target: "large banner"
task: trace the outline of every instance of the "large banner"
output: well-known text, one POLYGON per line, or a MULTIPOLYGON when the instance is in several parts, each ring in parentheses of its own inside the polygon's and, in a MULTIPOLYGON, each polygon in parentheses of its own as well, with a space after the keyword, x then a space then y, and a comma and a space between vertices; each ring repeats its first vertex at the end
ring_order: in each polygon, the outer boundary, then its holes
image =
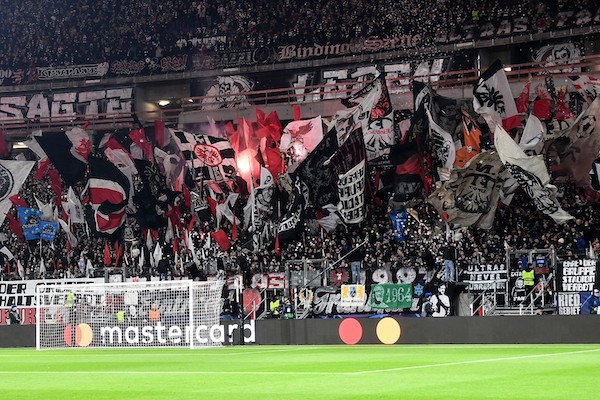
MULTIPOLYGON (((402 62, 387 62, 380 65, 368 64, 361 64, 315 68, 310 68, 243 75, 231 75, 197 79, 192 82, 191 96, 207 96, 203 109, 214 109, 252 105, 252 95, 245 95, 243 92, 271 90, 286 88, 293 94, 292 101, 300 102, 325 100, 346 97, 348 85, 358 82, 367 82, 376 78, 380 72, 387 81, 389 93, 407 93, 411 91, 410 83, 413 79, 422 80, 429 74, 431 82, 440 81, 440 74, 449 71, 449 67, 458 63, 453 60, 462 56, 464 52, 452 56, 438 55, 402 60, 402 62), (324 86, 320 88, 311 88, 311 86, 324 86)), ((385 113, 371 129, 379 130, 378 134, 388 134, 389 125, 393 117, 385 113)), ((267 99, 269 103, 280 103, 288 101, 284 96, 274 96, 274 99, 267 99)), ((261 105, 265 101, 261 94, 261 105)))
POLYGON ((472 292, 479 293, 488 290, 493 289, 494 285, 498 291, 505 291, 508 278, 508 270, 505 264, 474 264, 468 265, 466 271, 464 271, 466 278, 464 282, 468 284, 468 290, 472 292))
POLYGON ((114 114, 103 119, 111 119, 117 117, 125 117, 130 116, 133 110, 133 87, 85 91, 59 92, 53 91, 49 92, 18 95, 8 95, 0 97, 0 123, 8 125, 14 123, 21 123, 23 119, 34 119, 52 118, 58 120, 70 121, 76 116, 86 116, 87 119, 100 118, 91 116, 98 114, 114 114))
POLYGON ((75 65, 57 66, 0 66, 0 86, 31 84, 42 82, 72 80, 100 80, 106 78, 126 76, 140 76, 156 74, 163 74, 188 71, 192 69, 192 58, 187 55, 174 55, 174 56, 135 58, 122 58, 100 63, 75 65))
POLYGON ((557 284, 557 291, 558 313, 561 315, 577 315, 582 313, 581 306, 584 301, 590 296, 596 284, 597 272, 597 261, 592 259, 576 259, 574 260, 566 260, 559 263, 556 280, 557 284))
POLYGON ((12 304, 17 305, 23 324, 36 324, 36 286, 41 285, 68 284, 83 284, 100 283, 104 282, 104 278, 90 278, 88 279, 43 280, 4 281, 0 283, 0 325, 6 325, 8 318, 8 313, 12 304))
POLYGON ((352 224, 361 222, 364 218, 366 210, 365 207, 365 202, 366 164, 365 159, 344 174, 339 175, 338 184, 338 191, 340 202, 338 208, 342 218, 345 223, 352 224))

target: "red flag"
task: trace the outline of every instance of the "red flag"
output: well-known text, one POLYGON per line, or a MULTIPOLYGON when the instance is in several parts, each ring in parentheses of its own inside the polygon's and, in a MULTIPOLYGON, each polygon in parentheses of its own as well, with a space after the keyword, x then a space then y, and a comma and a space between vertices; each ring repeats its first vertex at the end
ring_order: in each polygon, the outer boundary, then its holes
POLYGON ((277 255, 280 256, 281 256, 281 249, 280 244, 279 235, 276 235, 274 250, 277 255))
POLYGON ((294 104, 293 109, 294 120, 297 121, 301 119, 301 112, 300 107, 299 105, 295 105, 294 104))
POLYGON ((115 262, 115 266, 118 266, 119 264, 120 259, 123 252, 123 248, 119 243, 117 240, 115 243, 115 253, 116 257, 115 262))
POLYGON ((261 110, 257 108, 256 111, 258 130, 257 128, 256 133, 259 138, 264 138, 271 139, 274 141, 280 141, 281 135, 283 129, 280 120, 276 111, 272 111, 269 115, 265 117, 265 113, 261 110))
POLYGON ((9 156, 9 151, 2 128, 0 128, 0 158, 8 158, 9 156))
POLYGON ((517 109, 518 112, 523 114, 527 112, 529 104, 529 100, 531 83, 531 79, 529 79, 526 84, 525 84, 521 93, 517 98, 515 101, 517 109))
POLYGON ((47 156, 46 157, 38 161, 38 167, 34 175, 34 179, 40 181, 38 180, 42 180, 45 175, 46 174, 51 163, 47 156))
POLYGON ((183 195, 185 204, 188 209, 191 209, 191 194, 187 186, 184 186, 183 189, 183 195))
POLYGON ((22 226, 20 222, 16 220, 16 218, 10 213, 6 213, 6 217, 9 221, 9 226, 11 230, 20 240, 24 239, 23 231, 22 230, 22 226))
POLYGON ((197 216, 198 215, 194 214, 190 221, 188 225, 188 230, 189 232, 193 231, 197 218, 197 216))
POLYGON ((19 194, 15 194, 11 196, 8 198, 15 207, 21 206, 19 207, 25 207, 25 208, 29 207, 25 200, 21 198, 19 194))
POLYGON ((141 129, 136 129, 132 130, 129 136, 142 150, 145 155, 149 161, 153 161, 152 145, 147 139, 144 132, 143 128, 139 128, 141 129))
POLYGON ((57 203, 61 201, 62 199, 62 181, 58 170, 54 169, 50 169, 49 171, 48 169, 48 175, 50 179, 51 183, 51 188, 54 192, 56 194, 57 202, 57 203))
POLYGON ((179 239, 180 238, 175 237, 173 240, 173 253, 175 254, 179 253, 180 248, 179 239))
POLYGON ((564 120, 574 118, 568 106, 565 101, 566 89, 558 91, 558 98, 556 106, 555 117, 556 120, 564 120))
POLYGON ((533 112, 534 116, 535 116, 541 120, 549 120, 550 118, 550 100, 546 98, 542 98, 542 99, 535 100, 533 106, 533 112))
POLYGON ((212 216, 216 216, 217 202, 215 199, 209 196, 208 195, 207 200, 208 204, 212 214, 214 215, 212 216))
POLYGON ((108 246, 108 242, 105 242, 104 255, 104 265, 107 266, 111 265, 112 261, 110 253, 110 250, 108 246))
POLYGON ((222 229, 215 232, 211 232, 211 236, 219 245, 223 251, 228 251, 230 247, 230 242, 228 236, 222 229))
POLYGON ((420 173, 421 165, 419 157, 419 154, 415 153, 411 157, 407 159, 407 161, 401 164, 396 166, 395 171, 397 175, 413 174, 417 175, 420 173))

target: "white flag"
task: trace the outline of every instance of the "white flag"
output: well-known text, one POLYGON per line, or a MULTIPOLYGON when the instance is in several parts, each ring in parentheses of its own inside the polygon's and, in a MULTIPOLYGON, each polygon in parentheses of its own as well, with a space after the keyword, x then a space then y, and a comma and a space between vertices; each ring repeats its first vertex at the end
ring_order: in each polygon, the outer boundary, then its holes
POLYGON ((17 260, 17 267, 18 273, 20 277, 22 280, 25 279, 25 271, 23 266, 20 261, 21 260, 17 260))
POLYGON ((496 126, 494 142, 496 149, 501 160, 511 174, 519 183, 522 188, 533 201, 537 208, 543 213, 553 218, 556 223, 563 223, 573 218, 570 214, 563 210, 556 198, 557 188, 550 184, 550 177, 542 156, 527 156, 508 134, 501 126, 496 126))
POLYGON ((505 130, 510 130, 521 125, 515 101, 502 64, 500 60, 496 60, 480 77, 473 90, 473 103, 474 111, 482 115, 490 128, 493 131, 497 125, 503 126, 505 130))
POLYGON ((1 247, 3 248, 0 248, 0 253, 4 254, 9 262, 11 260, 15 257, 14 256, 10 250, 5 246, 1 247))
POLYGON ((0 180, 2 183, 0 186, 0 226, 4 221, 5 217, 12 205, 11 201, 8 199, 13 195, 18 193, 29 174, 35 163, 34 161, 22 161, 0 160, 0 180))
POLYGON ((546 128, 537 117, 532 114, 530 114, 527 121, 522 135, 519 144, 520 148, 525 151, 531 151, 535 154, 539 154, 543 146, 543 138, 546 134, 546 128))
POLYGON ((436 123, 433 119, 430 111, 426 109, 426 112, 428 117, 430 130, 430 134, 433 140, 436 153, 438 159, 442 165, 448 172, 448 178, 449 176, 449 172, 453 167, 456 156, 456 150, 452 136, 436 123))

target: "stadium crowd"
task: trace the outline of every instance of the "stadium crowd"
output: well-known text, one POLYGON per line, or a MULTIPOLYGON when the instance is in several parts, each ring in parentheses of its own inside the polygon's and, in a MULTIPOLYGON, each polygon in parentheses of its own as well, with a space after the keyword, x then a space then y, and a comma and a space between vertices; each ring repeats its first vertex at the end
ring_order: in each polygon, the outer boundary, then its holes
POLYGON ((287 0, 280 2, 240 0, 218 3, 201 0, 170 0, 157 3, 146 0, 131 3, 117 0, 85 1, 76 4, 65 0, 26 1, 4 3, 0 20, 4 27, 0 33, 0 66, 31 65, 61 65, 95 63, 119 58, 142 59, 198 51, 219 51, 227 49, 244 49, 291 44, 342 43, 371 36, 391 38, 407 35, 422 35, 425 44, 435 44, 437 38, 466 25, 482 27, 489 22, 495 23, 504 18, 529 17, 528 32, 540 32, 561 28, 558 13, 588 9, 591 22, 598 10, 596 2, 587 0, 568 1, 556 0, 543 2, 504 0, 481 2, 470 0, 428 2, 379 0, 373 2, 329 0, 325 1, 309 1, 287 0))
MULTIPOLYGON (((536 210, 529 198, 519 190, 510 205, 503 205, 497 210, 493 229, 462 228, 449 233, 433 208, 424 201, 416 205, 409 214, 404 233, 405 241, 397 241, 389 216, 390 207, 370 205, 367 219, 358 225, 348 226, 340 225, 337 230, 329 233, 320 229, 314 220, 307 220, 303 233, 297 241, 283 244, 279 255, 274 250, 272 241, 255 251, 251 247, 252 238, 242 233, 228 251, 223 251, 214 240, 207 244, 208 232, 214 231, 215 223, 214 217, 205 223, 199 223, 193 236, 197 257, 195 261, 182 244, 178 256, 173 255, 172 241, 164 241, 165 229, 148 245, 146 236, 137 228, 132 235, 126 235, 125 249, 117 264, 115 247, 110 246, 111 262, 105 262, 105 239, 90 237, 82 224, 74 224, 74 233, 79 243, 69 252, 64 231, 60 231, 53 242, 35 240, 29 242, 20 240, 11 230, 7 219, 0 230, 0 247, 5 246, 16 258, 9 261, 7 256, 0 257, 1 275, 2 280, 104 276, 105 268, 111 273, 120 274, 125 267, 128 276, 147 278, 158 277, 162 279, 201 278, 223 268, 227 275, 242 273, 249 284, 254 273, 284 272, 287 260, 325 259, 333 263, 341 259, 338 268, 347 271, 347 281, 351 280, 350 261, 360 260, 368 283, 372 272, 382 266, 394 271, 403 266, 417 267, 422 266, 429 270, 442 270, 445 246, 454 241, 458 274, 470 264, 504 263, 506 249, 555 249, 559 256, 583 255, 591 248, 600 255, 600 203, 587 201, 585 192, 566 184, 560 192, 562 207, 576 218, 560 226, 536 210), (157 241, 163 246, 163 261, 151 264, 149 255, 155 250, 157 241), (352 256, 344 257, 352 248, 361 247, 352 256), (198 269, 189 267, 199 263, 198 269)), ((50 202, 55 195, 47 178, 35 180, 32 172, 19 195, 30 205, 50 202)), ((183 208, 183 218, 187 223, 191 218, 189 211, 183 208)), ((243 213, 237 208, 236 213, 241 220, 243 213)), ((302 268, 297 263, 290 268, 302 268)))

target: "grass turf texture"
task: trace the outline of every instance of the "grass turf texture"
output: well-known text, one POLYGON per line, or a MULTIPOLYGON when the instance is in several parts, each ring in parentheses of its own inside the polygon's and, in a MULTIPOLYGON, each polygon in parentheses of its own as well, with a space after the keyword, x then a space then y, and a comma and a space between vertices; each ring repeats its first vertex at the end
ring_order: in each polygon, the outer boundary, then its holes
POLYGON ((600 364, 600 345, 369 345, 341 346, 241 346, 197 350, 181 349, 91 349, 57 350, 37 352, 32 349, 0 349, 0 394, 5 399, 212 399, 431 399, 544 399, 591 398, 600 387, 597 371, 600 364))

